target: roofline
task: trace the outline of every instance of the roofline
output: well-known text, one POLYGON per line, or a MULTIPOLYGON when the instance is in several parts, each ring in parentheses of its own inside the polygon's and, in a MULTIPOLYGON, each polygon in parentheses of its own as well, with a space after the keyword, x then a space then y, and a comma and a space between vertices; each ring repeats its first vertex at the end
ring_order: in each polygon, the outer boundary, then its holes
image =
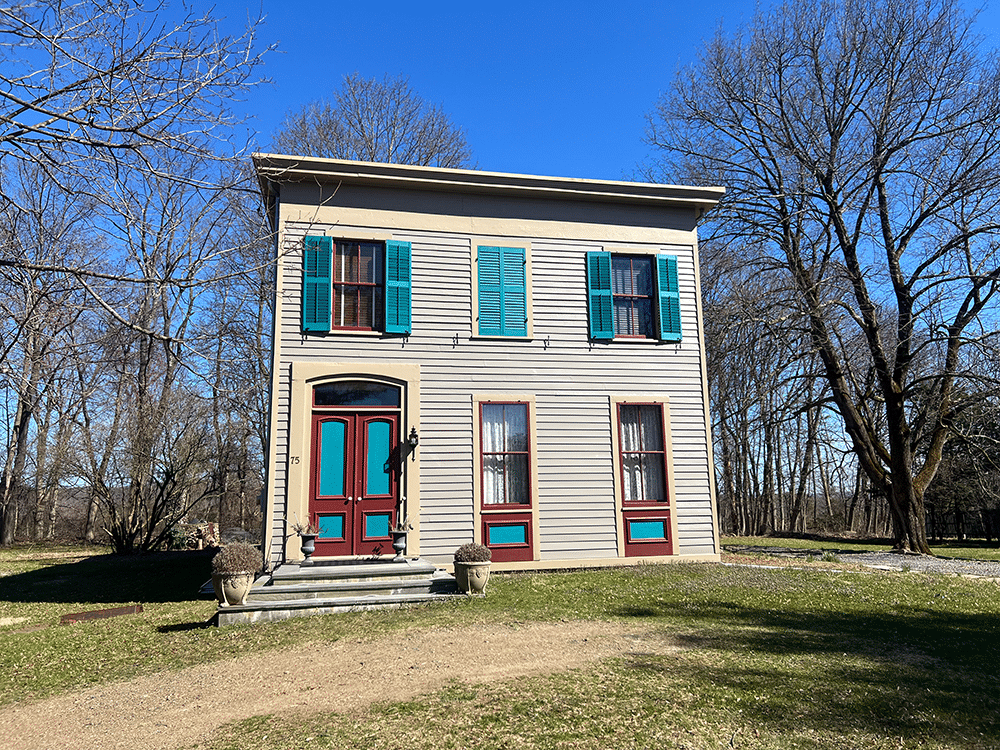
POLYGON ((699 215, 716 204, 725 194, 723 187, 698 187, 529 175, 472 170, 328 159, 302 156, 256 153, 251 156, 266 197, 271 190, 270 183, 313 181, 356 184, 389 188, 419 189, 446 192, 487 194, 555 199, 653 205, 684 205, 699 209, 699 215))

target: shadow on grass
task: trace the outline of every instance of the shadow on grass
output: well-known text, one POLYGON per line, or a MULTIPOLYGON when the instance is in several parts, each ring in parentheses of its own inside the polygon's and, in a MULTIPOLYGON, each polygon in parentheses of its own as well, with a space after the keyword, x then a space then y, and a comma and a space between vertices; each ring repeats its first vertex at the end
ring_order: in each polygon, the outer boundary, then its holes
POLYGON ((109 555, 92 556, 74 562, 51 565, 39 569, 0 578, 0 601, 22 602, 83 603, 176 602, 200 599, 199 589, 210 576, 210 553, 206 551, 181 551, 129 556, 109 555))
POLYGON ((215 614, 212 617, 205 621, 192 622, 188 623, 177 623, 170 625, 158 626, 157 631, 161 633, 165 633, 186 632, 214 627, 215 623, 215 614))
POLYGON ((781 732, 832 732, 846 738, 856 733, 898 738, 908 746, 932 741, 956 748, 1000 747, 1000 702, 996 700, 1000 658, 1000 625, 994 613, 980 614, 939 612, 924 608, 895 606, 893 611, 870 614, 825 611, 787 612, 716 602, 697 609, 706 628, 673 635, 677 644, 707 651, 714 657, 682 664, 646 655, 634 655, 629 666, 641 673, 678 675, 680 671, 706 692, 700 699, 728 706, 740 724, 781 732))

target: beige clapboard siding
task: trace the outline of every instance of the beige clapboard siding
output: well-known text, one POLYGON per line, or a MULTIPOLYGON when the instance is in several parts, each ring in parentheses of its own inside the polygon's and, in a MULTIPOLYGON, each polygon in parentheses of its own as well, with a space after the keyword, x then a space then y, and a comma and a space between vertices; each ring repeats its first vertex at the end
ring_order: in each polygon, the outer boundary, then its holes
POLYGON ((607 396, 582 398, 578 395, 544 395, 537 396, 536 426, 538 430, 537 458, 539 475, 539 550, 542 560, 610 557, 617 556, 613 474, 607 471, 595 472, 594 467, 611 467, 609 419, 607 396), (550 503, 550 497, 564 498, 568 491, 574 493, 572 512, 566 513, 566 503, 550 503), (599 520, 604 521, 598 527, 593 524, 599 520))
MULTIPOLYGON (((673 455, 681 550, 714 550, 697 326, 692 253, 676 249, 682 298, 683 341, 678 345, 596 344, 588 340, 585 251, 602 248, 600 243, 548 241, 525 237, 532 247, 532 301, 534 336, 530 342, 474 338, 472 245, 479 242, 474 238, 394 231, 393 237, 410 241, 413 248, 412 335, 408 337, 331 335, 303 336, 301 332, 301 244, 305 225, 286 224, 282 306, 278 321, 285 360, 419 363, 421 367, 421 412, 420 539, 423 556, 444 557, 472 535, 473 482, 478 480, 478 467, 472 455, 475 420, 471 406, 474 392, 535 395, 539 506, 539 540, 542 559, 576 559, 616 556, 615 517, 609 395, 639 394, 671 400, 673 455)), ((276 493, 280 496, 287 456, 287 432, 278 432, 276 451, 276 493)), ((278 416, 288 421, 288 377, 282 377, 278 416)), ((379 228, 341 227, 337 234, 363 236, 379 228)), ((275 514, 274 534, 285 528, 279 514, 275 514)), ((321 233, 327 227, 313 226, 311 232, 321 233)))
MULTIPOLYGON (((272 448, 275 455, 274 473, 275 477, 275 487, 284 487, 287 478, 288 434, 290 395, 290 365, 284 363, 279 368, 278 378, 280 386, 275 398, 274 430, 275 444, 272 448)), ((286 525, 284 504, 273 502, 274 513, 269 531, 271 540, 269 561, 272 566, 283 560, 283 541, 286 525)))

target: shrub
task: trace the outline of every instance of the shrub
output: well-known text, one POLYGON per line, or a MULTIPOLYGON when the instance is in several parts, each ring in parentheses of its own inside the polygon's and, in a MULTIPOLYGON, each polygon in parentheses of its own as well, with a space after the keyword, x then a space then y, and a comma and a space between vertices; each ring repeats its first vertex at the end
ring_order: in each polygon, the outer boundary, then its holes
POLYGON ((178 525, 170 530, 168 541, 168 548, 172 550, 184 550, 188 548, 189 544, 189 531, 187 527, 183 525, 178 525))
POLYGON ((458 548, 454 554, 454 562, 487 562, 491 560, 492 553, 488 548, 483 545, 475 543, 466 543, 458 548))
POLYGON ((212 571, 217 574, 228 573, 258 572, 261 568, 261 554, 255 546, 242 542, 236 542, 223 546, 220 550, 212 559, 212 571))

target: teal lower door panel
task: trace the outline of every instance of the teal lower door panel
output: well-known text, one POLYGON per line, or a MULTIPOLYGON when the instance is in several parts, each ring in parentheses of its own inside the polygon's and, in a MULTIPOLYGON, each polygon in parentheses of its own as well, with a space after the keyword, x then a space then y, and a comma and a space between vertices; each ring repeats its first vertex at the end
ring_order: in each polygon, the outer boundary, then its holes
POLYGON ((318 520, 319 532, 318 539, 344 540, 345 536, 345 516, 339 515, 319 515, 318 520))
POLYGON ((364 535, 366 539, 377 538, 388 538, 390 524, 391 514, 387 513, 372 513, 365 515, 364 524, 364 535))

